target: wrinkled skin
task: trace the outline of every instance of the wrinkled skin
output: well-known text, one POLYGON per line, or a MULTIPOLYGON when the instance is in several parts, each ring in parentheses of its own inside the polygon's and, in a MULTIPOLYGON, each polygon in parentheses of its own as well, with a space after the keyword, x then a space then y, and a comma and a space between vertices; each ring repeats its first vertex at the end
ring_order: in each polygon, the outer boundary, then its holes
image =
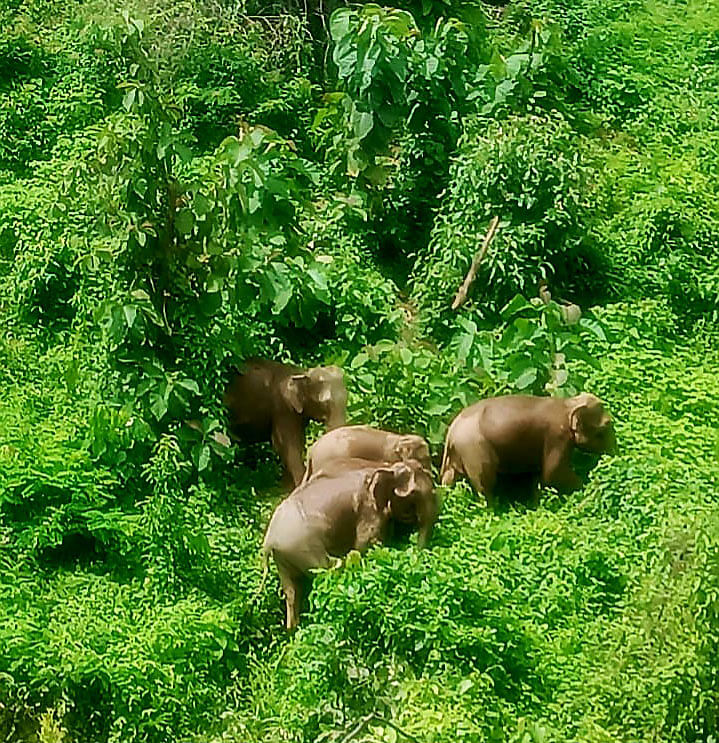
POLYGON ((347 396, 342 370, 336 367, 318 367, 306 370, 272 361, 253 359, 246 362, 243 369, 232 379, 225 392, 223 400, 229 412, 230 433, 236 438, 254 441, 270 439, 288 472, 294 487, 300 482, 304 473, 303 461, 306 425, 310 419, 324 422, 330 430, 345 424, 347 396))
POLYGON ((263 556, 266 563, 271 554, 276 564, 286 601, 286 626, 290 630, 298 624, 303 576, 314 568, 330 567, 334 559, 346 555, 350 550, 365 551, 370 545, 383 541, 392 511, 392 501, 410 496, 413 468, 404 463, 396 463, 385 467, 375 466, 369 469, 348 469, 337 475, 322 474, 297 488, 277 507, 270 521, 263 544, 263 556))
POLYGON ((528 474, 536 476, 533 498, 536 505, 539 495, 538 482, 569 491, 581 488, 581 480, 571 467, 571 456, 574 446, 593 453, 606 453, 614 447, 615 441, 612 420, 597 397, 587 393, 566 399, 515 395, 486 399, 465 409, 455 418, 448 430, 441 470, 442 485, 452 485, 460 474, 466 476, 477 492, 484 493, 488 506, 493 507, 493 493, 497 474, 528 474))
POLYGON ((430 450, 427 441, 420 436, 412 434, 398 434, 381 430, 364 425, 341 426, 321 436, 310 449, 308 457, 304 481, 308 481, 312 474, 333 460, 343 458, 357 458, 377 462, 392 463, 402 461, 416 460, 431 474, 430 450))
MULTIPOLYGON (((409 459, 403 462, 406 466, 406 470, 399 470, 395 488, 390 498, 390 519, 418 528, 418 545, 421 549, 427 546, 438 516, 439 506, 430 472, 417 460, 409 459)), ((338 458, 327 461, 314 471, 311 480, 326 477, 338 477, 350 472, 359 471, 370 477, 376 470, 389 468, 392 463, 381 463, 359 458, 338 458)))

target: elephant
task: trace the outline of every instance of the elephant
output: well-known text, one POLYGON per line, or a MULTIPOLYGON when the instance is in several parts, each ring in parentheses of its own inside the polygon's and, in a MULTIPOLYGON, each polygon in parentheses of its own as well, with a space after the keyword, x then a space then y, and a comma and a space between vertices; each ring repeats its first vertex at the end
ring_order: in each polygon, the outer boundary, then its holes
MULTIPOLYGON (((418 545, 421 549, 427 546, 437 519, 439 507, 431 474, 418 460, 410 459, 402 461, 406 466, 406 472, 400 471, 398 478, 398 488, 395 494, 390 500, 390 518, 394 521, 418 528, 418 545)), ((390 467, 395 463, 387 462, 383 463, 355 457, 351 458, 343 457, 327 460, 316 469, 311 477, 306 479, 303 483, 323 477, 337 477, 352 471, 360 471, 369 476, 377 470, 390 467)))
POLYGON ((412 434, 398 434, 363 425, 349 425, 334 429, 320 437, 310 448, 303 482, 308 480, 316 470, 335 458, 356 458, 378 462, 389 462, 406 461, 412 459, 418 461, 427 472, 431 472, 431 463, 429 446, 425 439, 420 436, 412 434))
POLYGON ((514 395, 489 398, 466 408, 457 415, 448 429, 440 474, 442 485, 452 485, 458 475, 465 475, 476 491, 483 493, 490 508, 494 502, 493 492, 497 474, 527 474, 535 476, 534 503, 538 501, 538 482, 569 491, 581 488, 581 480, 571 467, 571 455, 574 447, 599 454, 612 450, 615 444, 613 423, 600 399, 588 392, 569 398, 556 398, 514 395))
POLYGON ((304 437, 308 419, 324 422, 331 429, 344 425, 346 418, 347 393, 344 383, 342 370, 333 366, 304 369, 270 360, 252 359, 245 362, 244 368, 235 375, 225 390, 223 401, 228 410, 230 432, 235 438, 256 441, 270 438, 288 473, 294 487, 300 482, 304 473, 304 437))
POLYGON ((286 603, 286 628, 291 629, 298 625, 303 579, 313 568, 330 568, 336 558, 342 557, 352 550, 363 552, 372 545, 384 540, 394 504, 406 498, 412 498, 418 485, 426 488, 428 476, 419 466, 400 462, 385 466, 373 466, 367 469, 346 469, 335 475, 321 473, 297 488, 277 506, 270 520, 263 543, 263 563, 266 571, 271 554, 277 567, 286 603))

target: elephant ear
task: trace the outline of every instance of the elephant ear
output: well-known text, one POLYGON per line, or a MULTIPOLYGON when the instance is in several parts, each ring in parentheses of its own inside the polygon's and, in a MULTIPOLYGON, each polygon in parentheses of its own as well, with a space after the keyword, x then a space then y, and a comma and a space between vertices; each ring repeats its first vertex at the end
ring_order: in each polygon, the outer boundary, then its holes
POLYGON ((413 460, 417 462, 424 468, 429 471, 430 467, 430 452, 428 444, 419 436, 410 435, 401 437, 397 442, 393 448, 394 460, 398 462, 409 462, 413 460))
POLYGON ((412 468, 403 461, 394 465, 392 469, 394 476, 394 485, 393 492, 399 498, 406 498, 412 495, 415 489, 415 474, 412 468))
POLYGON ((367 488, 377 506, 379 511, 383 511, 387 508, 391 498, 395 476, 393 470, 388 468, 378 468, 371 475, 368 482, 367 488))
POLYGON ((303 401, 305 388, 309 377, 305 374, 293 375, 283 382, 282 389, 282 395, 285 400, 298 414, 302 414, 304 407, 303 401))
POLYGON ((393 449, 397 461, 407 461, 405 460, 416 458, 417 443, 413 436, 401 436, 396 442, 393 449))
POLYGON ((601 402, 595 396, 588 393, 583 393, 573 398, 569 413, 569 424, 570 434, 575 444, 581 447, 588 442, 591 426, 592 412, 597 406, 601 406, 601 402))

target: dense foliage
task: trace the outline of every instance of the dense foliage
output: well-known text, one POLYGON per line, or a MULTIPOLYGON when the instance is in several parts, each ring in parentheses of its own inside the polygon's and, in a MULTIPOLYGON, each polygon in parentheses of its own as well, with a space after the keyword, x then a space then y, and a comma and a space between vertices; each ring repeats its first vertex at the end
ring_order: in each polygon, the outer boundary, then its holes
POLYGON ((719 10, 697 0, 512 0, 508 3, 413 0, 386 7, 369 3, 197 0, 0 0, 0 512, 0 738, 15 741, 448 741, 714 741, 719 735, 719 511, 718 194, 719 10), (424 434, 438 466, 446 426, 462 407, 484 396, 516 391, 564 396, 585 388, 603 397, 615 418, 620 449, 588 472, 586 487, 568 498, 548 490, 537 510, 513 501, 491 514, 464 483, 440 490, 443 506, 430 550, 421 552, 405 537, 315 576, 308 609, 296 634, 282 630, 282 603, 274 573, 263 584, 258 547, 271 510, 282 495, 277 459, 269 446, 227 445, 221 395, 234 367, 251 355, 345 368, 350 419, 424 434), (453 311, 452 301, 494 216, 500 221, 464 303, 453 311), (568 300, 582 307, 579 322, 565 323, 568 300), (555 297, 546 304, 536 296, 542 279, 555 297))

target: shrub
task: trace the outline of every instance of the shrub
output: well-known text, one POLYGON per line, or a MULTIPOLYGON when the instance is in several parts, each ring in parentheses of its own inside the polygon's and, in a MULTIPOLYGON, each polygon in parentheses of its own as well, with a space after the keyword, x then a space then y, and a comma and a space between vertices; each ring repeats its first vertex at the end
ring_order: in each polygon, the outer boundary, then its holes
POLYGON ((194 596, 173 600, 151 595, 137 582, 121 585, 100 576, 77 574, 58 577, 43 587, 26 578, 13 587, 3 582, 1 589, 2 624, 0 638, 5 649, 0 667, 5 683, 12 678, 12 685, 4 690, 4 702, 13 703, 27 694, 36 699, 65 701, 68 707, 66 720, 76 736, 116 740, 173 740, 176 731, 203 717, 210 724, 226 679, 242 663, 235 637, 237 617, 194 596))
POLYGON ((496 215, 501 219, 499 231, 481 266, 474 293, 482 292, 481 298, 472 302, 471 308, 482 319, 496 318, 498 310, 517 292, 533 297, 540 277, 547 276, 555 292, 566 297, 590 296, 603 289, 601 256, 585 236, 592 206, 591 183, 596 176, 581 154, 576 136, 561 117, 554 115, 543 120, 533 116, 485 125, 480 121, 467 129, 451 171, 450 186, 443 199, 428 248, 419 254, 411 281, 412 295, 420 307, 422 323, 442 337, 452 316, 450 306, 492 217, 496 215))

